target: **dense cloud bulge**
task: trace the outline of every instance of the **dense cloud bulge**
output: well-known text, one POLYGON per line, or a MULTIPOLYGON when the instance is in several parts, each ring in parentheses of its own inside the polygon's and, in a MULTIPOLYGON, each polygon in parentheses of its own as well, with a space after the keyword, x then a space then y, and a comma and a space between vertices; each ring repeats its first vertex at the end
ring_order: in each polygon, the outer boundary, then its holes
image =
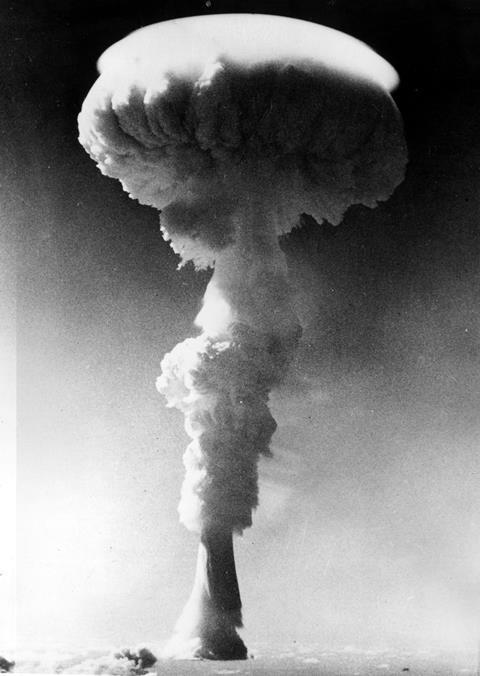
POLYGON ((136 32, 106 52, 100 61, 102 73, 86 100, 80 118, 80 140, 106 175, 120 179, 125 189, 139 201, 162 210, 162 230, 178 253, 200 266, 212 264, 217 252, 235 239, 233 215, 252 192, 252 179, 262 190, 265 210, 279 235, 297 225, 300 213, 306 212, 318 220, 338 224, 349 206, 358 202, 370 207, 387 198, 403 176, 406 155, 400 117, 385 87, 394 81, 394 71, 362 43, 322 27, 278 17, 244 15, 239 19, 245 32, 230 45, 234 18, 217 16, 170 21, 136 32), (276 32, 287 30, 296 46, 278 48, 276 32), (166 45, 190 45, 176 56, 165 54, 166 45), (309 53, 304 43, 312 31, 317 39, 309 53))

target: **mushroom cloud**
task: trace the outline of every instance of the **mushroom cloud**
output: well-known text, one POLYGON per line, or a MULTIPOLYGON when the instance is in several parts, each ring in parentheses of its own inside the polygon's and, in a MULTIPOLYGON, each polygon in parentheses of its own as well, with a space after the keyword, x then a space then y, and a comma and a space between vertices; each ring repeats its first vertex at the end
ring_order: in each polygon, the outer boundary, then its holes
POLYGON ((100 75, 86 98, 79 117, 80 141, 105 175, 119 179, 131 197, 160 211, 161 231, 183 263, 190 261, 198 268, 214 267, 196 323, 201 332, 176 346, 163 360, 156 388, 167 398, 167 405, 182 410, 190 442, 183 457, 186 470, 179 508, 181 522, 201 536, 194 587, 165 652, 166 656, 217 659, 244 659, 248 652, 236 629, 242 626, 241 603, 234 559, 233 537, 252 524, 252 512, 258 504, 257 465, 260 455, 269 456, 269 443, 277 425, 268 408, 269 391, 282 381, 301 335, 279 237, 299 225, 300 214, 307 213, 319 223, 339 224, 348 207, 356 203, 371 207, 388 198, 403 178, 407 158, 400 115, 389 92, 399 83, 394 68, 363 43, 337 31, 308 22, 275 16, 245 14, 200 16, 168 21, 140 29, 109 48, 98 61, 100 75))

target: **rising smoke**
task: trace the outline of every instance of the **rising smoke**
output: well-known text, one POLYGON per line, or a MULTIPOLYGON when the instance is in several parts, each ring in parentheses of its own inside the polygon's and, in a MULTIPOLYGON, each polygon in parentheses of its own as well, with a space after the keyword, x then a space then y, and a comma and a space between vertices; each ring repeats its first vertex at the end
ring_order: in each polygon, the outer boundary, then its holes
MULTIPOLYGON (((161 211, 161 230, 183 262, 192 261, 197 268, 215 267, 197 321, 201 334, 185 341, 164 358, 157 386, 169 404, 184 412, 186 430, 191 440, 184 456, 186 473, 179 510, 182 522, 201 536, 196 582, 169 653, 176 655, 245 656, 244 647, 234 629, 241 625, 240 603, 230 536, 250 526, 258 498, 257 463, 260 456, 270 454, 269 444, 276 426, 268 407, 269 391, 283 379, 302 333, 290 293, 287 267, 277 238, 297 225, 302 212, 337 225, 350 205, 358 202, 371 207, 388 198, 403 176, 406 156, 400 118, 392 99, 379 81, 332 68, 330 62, 313 53, 309 59, 294 52, 280 54, 275 44, 264 44, 260 63, 255 40, 245 43, 241 59, 228 55, 230 35, 218 22, 218 17, 200 20, 216 37, 206 48, 196 19, 174 22, 143 30, 113 47, 101 61, 102 73, 86 99, 79 119, 80 140, 105 175, 118 178, 132 197, 161 211), (172 40, 172 23, 185 48, 182 62, 161 64, 166 39, 172 40), (198 56, 193 59, 192 42, 198 41, 198 56)), ((257 35, 285 21, 298 32, 313 30, 310 24, 269 17, 250 17, 247 22, 257 35)), ((347 44, 373 54, 353 40, 347 44)))
MULTIPOLYGON (((276 233, 267 219, 261 222, 261 207, 258 199, 255 203, 253 220, 248 220, 245 207, 234 219, 238 226, 234 243, 224 251, 218 252, 213 276, 206 291, 203 307, 197 318, 197 324, 202 330, 200 337, 188 339, 176 347, 162 362, 162 374, 156 383, 159 391, 165 395, 169 406, 176 406, 184 413, 186 430, 192 440, 183 456, 186 472, 179 509, 182 523, 203 535, 214 532, 239 533, 252 524, 252 512, 258 504, 258 458, 270 454, 269 446, 276 424, 268 408, 269 393, 285 374, 301 333, 297 318, 292 310, 285 264, 276 233)), ((194 593, 177 626, 177 635, 171 648, 174 654, 184 656, 185 640, 204 630, 205 619, 220 614, 219 626, 241 626, 240 597, 232 602, 231 593, 237 586, 232 552, 231 581, 226 585, 219 581, 205 580, 211 594, 218 590, 217 610, 212 614, 209 599, 195 600, 201 591, 194 593), (192 618, 205 604, 208 609, 192 627, 192 618), (224 614, 223 604, 230 613, 224 614)), ((208 630, 203 643, 218 646, 218 629, 217 625, 213 631, 208 630)), ((221 546, 222 538, 210 548, 206 542, 206 555, 213 558, 221 546)), ((206 566, 201 564, 205 553, 201 551, 197 570, 201 572, 206 566)), ((216 568, 225 568, 225 557, 220 556, 216 568)), ((223 653, 217 646, 215 652, 223 653)))

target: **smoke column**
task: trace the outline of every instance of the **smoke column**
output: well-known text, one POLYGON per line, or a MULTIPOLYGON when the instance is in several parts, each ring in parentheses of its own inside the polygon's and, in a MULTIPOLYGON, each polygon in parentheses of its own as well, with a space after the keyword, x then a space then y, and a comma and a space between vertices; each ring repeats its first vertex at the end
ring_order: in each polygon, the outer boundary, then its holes
POLYGON ((191 440, 183 457, 186 470, 179 507, 181 522, 201 536, 194 587, 165 655, 241 660, 248 652, 236 630, 242 625, 240 596, 233 555, 233 536, 250 526, 258 500, 257 465, 260 455, 269 455, 269 444, 276 426, 268 407, 269 393, 285 374, 301 334, 289 288, 287 269, 278 238, 297 225, 302 212, 337 225, 350 205, 358 202, 371 207, 388 198, 403 176, 406 159, 400 116, 387 90, 397 82, 393 69, 363 44, 340 33, 302 21, 256 15, 214 16, 170 21, 143 29, 110 48, 100 59, 101 74, 86 99, 79 118, 80 140, 104 174, 119 179, 131 196, 160 210, 162 232, 185 263, 190 260, 198 267, 215 267, 196 321, 201 333, 177 345, 163 360, 157 387, 171 405, 184 413, 186 431, 191 440))
POLYGON ((158 389, 166 396, 169 406, 176 406, 185 414, 187 432, 192 439, 184 456, 186 473, 179 510, 181 520, 187 527, 200 533, 201 539, 194 591, 177 626, 177 635, 169 646, 172 654, 192 653, 187 637, 194 637, 200 644, 193 647, 204 656, 225 654, 225 645, 231 644, 232 656, 245 656, 245 651, 234 630, 241 625, 241 607, 232 548, 232 532, 239 533, 252 524, 252 511, 258 503, 257 464, 260 455, 269 455, 269 443, 276 426, 268 407, 269 392, 285 372, 301 332, 290 302, 286 266, 274 226, 262 214, 262 197, 252 193, 250 201, 237 214, 235 243, 217 257, 214 274, 206 291, 203 307, 195 322, 203 331, 198 338, 188 339, 176 347, 162 362, 162 374, 157 382, 158 389))

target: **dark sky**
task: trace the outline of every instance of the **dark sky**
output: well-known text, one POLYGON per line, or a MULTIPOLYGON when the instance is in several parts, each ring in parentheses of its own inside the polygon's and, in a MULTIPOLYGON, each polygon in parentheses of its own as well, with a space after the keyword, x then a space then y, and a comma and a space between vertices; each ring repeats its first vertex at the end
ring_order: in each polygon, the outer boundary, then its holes
POLYGON ((5 192, 6 251, 16 244, 18 369, 19 613, 21 641, 66 640, 67 633, 86 643, 96 637, 115 642, 165 636, 182 604, 193 573, 195 540, 177 524, 176 505, 182 475, 181 456, 185 442, 180 416, 166 411, 153 386, 163 354, 189 335, 209 275, 188 268, 177 271, 177 258, 160 236, 156 212, 129 199, 116 182, 102 176, 77 142, 76 117, 96 74, 95 61, 106 47, 142 25, 186 15, 247 11, 281 14, 323 23, 363 39, 394 65, 402 82, 394 96, 404 118, 410 161, 406 179, 388 202, 374 210, 354 206, 337 229, 308 220, 283 242, 305 331, 296 364, 284 388, 273 399, 280 424, 274 445, 277 459, 264 467, 263 501, 255 527, 245 535, 237 551, 248 626, 264 636, 309 637, 319 631, 330 641, 452 642, 459 645, 468 641, 479 598, 480 548, 479 458, 480 350, 479 341, 480 11, 475 0, 330 0, 323 2, 123 2, 125 1, 5 3, 1 11, 3 104, 1 112, 2 182, 5 192), (274 631, 267 628, 281 589, 288 612, 274 631))

